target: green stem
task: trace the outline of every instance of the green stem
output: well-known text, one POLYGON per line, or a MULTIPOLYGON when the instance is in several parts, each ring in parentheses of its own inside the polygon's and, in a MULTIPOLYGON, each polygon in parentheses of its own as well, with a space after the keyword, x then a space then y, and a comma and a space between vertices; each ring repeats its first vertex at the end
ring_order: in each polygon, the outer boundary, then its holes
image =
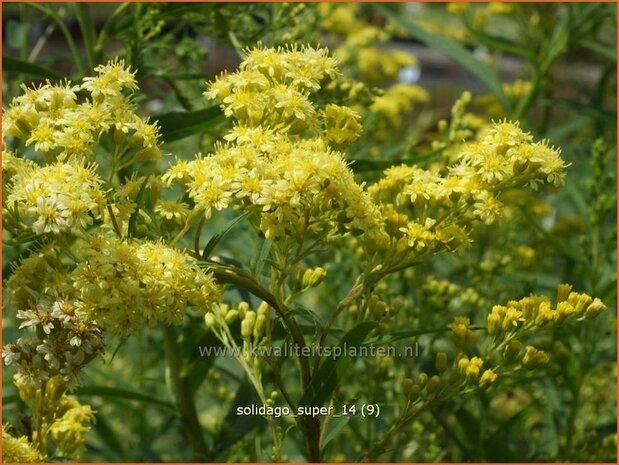
POLYGON ((24 4, 42 13, 50 18, 57 26, 63 34, 80 72, 81 76, 85 76, 85 70, 74 41, 69 31, 60 17, 51 9, 46 8, 36 3, 31 2, 24 4))
POLYGON ((177 337, 176 330, 170 326, 165 326, 163 329, 167 367, 177 408, 194 454, 195 461, 207 461, 209 456, 209 450, 204 439, 195 406, 194 398, 191 384, 180 355, 180 351, 177 342, 177 337))
POLYGON ((112 14, 108 19, 101 30, 94 46, 94 62, 100 63, 103 55, 103 50, 109 36, 109 32, 111 28, 115 25, 118 18, 131 4, 131 2, 127 2, 121 4, 112 14))
POLYGON ((95 31, 88 3, 80 3, 75 3, 76 14, 86 50, 89 70, 93 69, 96 65, 95 56, 95 31))
POLYGON ((173 246, 181 240, 184 236, 191 228, 194 222, 199 215, 204 213, 200 210, 195 210, 187 219, 185 224, 183 228, 172 241, 169 245, 173 246))

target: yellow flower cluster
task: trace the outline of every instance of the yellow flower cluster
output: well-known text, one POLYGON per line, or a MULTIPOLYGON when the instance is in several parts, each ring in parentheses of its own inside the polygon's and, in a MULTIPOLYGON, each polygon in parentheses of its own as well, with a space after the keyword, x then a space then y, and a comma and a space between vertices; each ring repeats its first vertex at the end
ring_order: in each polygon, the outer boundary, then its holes
POLYGON ((57 158, 61 160, 70 159, 82 162, 93 158, 101 135, 113 128, 116 140, 125 142, 126 147, 134 150, 138 159, 156 159, 162 154, 157 146, 157 126, 139 117, 136 113, 130 94, 137 86, 134 75, 122 60, 115 60, 95 68, 98 76, 85 78, 83 85, 73 85, 69 82, 53 85, 49 83, 33 88, 23 88, 25 93, 13 100, 8 109, 3 112, 3 139, 12 136, 20 140, 27 146, 33 145, 36 151, 43 153, 49 159, 57 158), (80 103, 78 97, 79 91, 84 91, 90 96, 80 103))
POLYGON ((219 291, 210 275, 201 270, 189 256, 160 243, 121 240, 115 237, 96 236, 89 239, 80 250, 84 256, 70 276, 77 295, 76 307, 78 312, 88 319, 95 320, 103 328, 116 333, 131 333, 150 323, 180 324, 187 306, 193 306, 204 312, 208 306, 219 298, 219 291))
POLYGON ((398 50, 382 50, 372 47, 363 47, 357 53, 357 66, 362 79, 371 83, 379 83, 396 79, 401 69, 407 66, 411 66, 417 64, 417 59, 411 54, 398 50))
POLYGON ((390 33, 376 26, 372 26, 360 18, 359 11, 359 5, 352 3, 345 4, 322 4, 319 8, 319 13, 322 18, 321 29, 343 38, 341 45, 335 50, 335 54, 346 64, 353 64, 362 79, 371 84, 376 84, 397 78, 399 72, 403 67, 416 64, 417 60, 413 55, 399 50, 380 49, 374 46, 386 42, 389 37, 390 33))
MULTIPOLYGON (((476 97, 475 101, 476 105, 482 108, 485 114, 488 119, 499 119, 505 117, 505 111, 501 102, 494 94, 484 94, 476 97)), ((532 82, 518 79, 511 83, 503 83, 502 86, 503 91, 508 100, 515 106, 517 106, 519 101, 527 96, 531 92, 532 86, 532 82)))
MULTIPOLYGON (((544 183, 558 185, 563 181, 565 164, 558 151, 552 148, 545 141, 533 143, 531 135, 523 132, 515 123, 504 122, 495 124, 477 141, 465 144, 461 150, 458 161, 444 173, 403 165, 386 170, 384 178, 370 188, 370 192, 376 200, 393 202, 398 207, 411 207, 417 212, 427 212, 436 210, 439 215, 448 213, 445 209, 456 210, 490 224, 502 213, 502 206, 499 197, 502 192, 511 188, 529 186, 534 189, 544 183)), ((403 229, 413 242, 417 242, 421 231, 432 228, 430 219, 426 217, 403 229)))
POLYGON ((89 424, 94 422, 95 416, 90 406, 81 404, 73 399, 63 396, 60 401, 56 413, 59 417, 49 426, 49 432, 56 446, 56 455, 67 457, 74 457, 77 461, 80 458, 76 454, 81 446, 85 443, 85 434, 91 429, 89 424))
MULTIPOLYGON (((574 320, 591 320, 607 308, 599 298, 593 298, 583 293, 572 292, 570 285, 564 284, 558 286, 556 307, 552 308, 550 299, 545 296, 530 296, 517 301, 509 301, 505 306, 495 305, 487 317, 487 331, 491 338, 482 358, 474 357, 470 359, 466 354, 473 350, 479 338, 479 333, 472 328, 468 318, 459 316, 455 318, 451 326, 455 344, 461 351, 457 353, 451 374, 451 381, 458 383, 464 380, 468 383, 479 381, 479 387, 487 387, 496 380, 498 369, 504 370, 502 361, 494 370, 487 370, 479 377, 482 364, 494 363, 495 354, 502 354, 503 361, 508 364, 518 364, 517 367, 529 370, 540 368, 549 362, 549 356, 543 351, 531 345, 522 348, 522 339, 534 336, 542 330, 574 320)), ((439 363, 444 371, 446 370, 446 354, 437 354, 437 370, 439 363)))
POLYGON ((335 62, 324 49, 307 48, 257 49, 250 51, 239 72, 222 76, 212 83, 206 93, 209 98, 219 98, 227 115, 236 118, 239 123, 224 138, 228 143, 218 145, 213 154, 205 157, 199 155, 194 161, 177 163, 163 177, 163 181, 169 184, 176 180, 183 184, 199 210, 210 216, 213 209, 220 210, 230 207, 248 209, 260 214, 260 228, 270 240, 290 235, 301 242, 306 233, 365 231, 379 225, 377 210, 361 186, 357 184, 342 155, 329 147, 329 143, 342 144, 355 139, 360 129, 356 114, 347 108, 329 104, 321 113, 309 99, 311 93, 320 88, 320 80, 327 76, 334 77, 337 73, 335 62), (317 137, 301 138, 299 132, 313 127, 318 130, 317 117, 322 114, 324 129, 317 137), (240 106, 239 94, 246 103, 240 106))
POLYGON ((211 83, 208 90, 204 93, 207 98, 221 100, 225 116, 236 118, 240 132, 256 126, 286 131, 292 134, 297 134, 309 129, 314 131, 318 129, 318 113, 309 98, 310 94, 320 89, 322 80, 327 77, 334 78, 337 73, 337 60, 329 55, 325 49, 316 49, 309 47, 265 48, 259 47, 247 51, 247 57, 240 66, 240 71, 230 75, 224 74, 211 83))
POLYGON ((487 319, 489 334, 505 336, 506 334, 519 335, 548 326, 560 324, 570 319, 591 320, 607 308, 599 298, 595 298, 583 293, 571 292, 571 285, 563 284, 558 287, 556 307, 552 307, 550 299, 545 296, 530 296, 517 301, 509 301, 506 306, 495 305, 487 319))
POLYGON ((35 463, 39 462, 43 459, 36 450, 28 441, 26 436, 15 437, 8 432, 4 425, 2 425, 2 463, 35 463))
POLYGON ((16 378, 15 383, 21 398, 32 412, 32 444, 27 443, 24 438, 20 438, 20 448, 19 453, 26 457, 29 452, 36 455, 37 459, 33 460, 16 460, 30 462, 42 461, 41 453, 46 454, 53 450, 53 456, 66 457, 79 460, 79 450, 84 446, 86 433, 91 429, 90 425, 95 421, 94 413, 90 406, 84 405, 66 395, 69 386, 62 376, 55 376, 35 386, 22 382, 16 378), (52 446, 50 439, 53 440, 53 449, 48 446, 52 446))
POLYGON ((398 83, 386 90, 383 95, 376 97, 373 103, 370 107, 371 111, 379 115, 377 125, 375 136, 379 141, 386 141, 394 131, 402 130, 406 120, 406 116, 412 112, 415 104, 428 102, 429 96, 427 92, 419 86, 408 84, 398 83))
POLYGON ((33 307, 37 304, 40 295, 45 295, 54 300, 71 292, 71 284, 67 282, 68 278, 63 269, 61 258, 52 244, 43 247, 22 260, 14 269, 11 275, 6 282, 4 290, 6 298, 4 303, 7 310, 16 311, 33 307))
POLYGON ((65 163, 59 162, 41 167, 15 157, 9 152, 3 152, 3 163, 10 176, 7 200, 8 208, 16 208, 16 213, 24 224, 37 234, 52 233, 56 234, 69 231, 75 232, 86 229, 96 219, 100 218, 105 207, 105 195, 101 187, 103 182, 97 174, 95 165, 84 166, 74 163, 65 163))

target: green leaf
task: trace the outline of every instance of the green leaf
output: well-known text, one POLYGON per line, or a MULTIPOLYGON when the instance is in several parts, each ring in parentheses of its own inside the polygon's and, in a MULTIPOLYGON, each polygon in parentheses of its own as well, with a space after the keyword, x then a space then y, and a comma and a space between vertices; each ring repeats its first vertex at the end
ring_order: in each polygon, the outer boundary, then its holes
POLYGON ((546 42, 542 51, 540 54, 539 65, 539 69, 543 74, 547 71, 556 58, 565 52, 568 44, 570 31, 570 23, 568 15, 564 15, 554 28, 550 39, 546 42))
POLYGON ((249 268, 252 275, 257 276, 260 270, 258 268, 264 261, 268 257, 272 244, 270 240, 265 238, 263 235, 259 235, 258 243, 253 254, 249 264, 249 268))
POLYGON ((110 398, 118 398, 128 400, 132 400, 157 405, 171 410, 175 410, 174 404, 164 401, 154 396, 136 391, 109 386, 90 385, 92 386, 84 386, 80 387, 75 390, 75 395, 80 396, 98 396, 110 398))
POLYGON ((323 449, 334 439, 342 432, 349 422, 352 417, 351 415, 343 415, 338 417, 334 417, 329 424, 325 435, 323 441, 322 445, 323 449))
POLYGON ((204 249, 201 257, 205 260, 209 257, 211 253, 224 236, 240 221, 247 216, 249 212, 245 212, 237 217, 230 221, 222 231, 213 235, 213 236, 206 245, 204 249))
POLYGON ((599 43, 592 40, 584 39, 580 44, 584 47, 599 54, 613 62, 617 61, 616 51, 615 47, 608 45, 599 43))
POLYGON ((218 106, 213 106, 208 108, 200 110, 185 112, 171 112, 154 116, 151 119, 158 122, 160 129, 161 140, 165 142, 170 142, 182 139, 199 133, 224 120, 224 116, 221 110, 218 106))
POLYGON ((317 371, 313 375, 310 385, 305 391, 299 405, 316 406, 322 405, 331 395, 337 385, 337 377, 338 371, 341 372, 348 366, 351 360, 350 356, 346 354, 352 347, 359 347, 367 337, 373 329, 377 326, 377 322, 363 322, 354 327, 343 336, 338 345, 340 355, 336 357, 332 356, 325 359, 317 371))
POLYGON ((421 41, 431 47, 440 50, 475 76, 486 85, 486 86, 499 100, 507 114, 511 109, 511 104, 504 94, 501 81, 495 71, 485 63, 475 58, 473 54, 462 45, 448 38, 428 32, 412 22, 406 19, 400 14, 395 12, 381 4, 375 4, 374 8, 403 29, 411 36, 421 41))
POLYGON ((467 32, 476 40, 480 43, 496 50, 509 53, 520 56, 527 59, 530 63, 535 63, 537 59, 536 55, 531 51, 520 45, 512 41, 505 38, 488 34, 466 22, 467 32))
POLYGON ((3 71, 18 73, 41 78, 56 80, 60 80, 66 77, 66 76, 48 68, 16 58, 4 55, 2 57, 2 63, 3 71))
POLYGON ((261 402, 250 383, 245 380, 239 387, 232 405, 221 423, 222 427, 215 438, 214 442, 217 454, 224 454, 228 453, 230 447, 245 437, 254 429, 266 425, 265 419, 258 415, 237 415, 237 407, 247 407, 253 405, 261 405, 261 402))

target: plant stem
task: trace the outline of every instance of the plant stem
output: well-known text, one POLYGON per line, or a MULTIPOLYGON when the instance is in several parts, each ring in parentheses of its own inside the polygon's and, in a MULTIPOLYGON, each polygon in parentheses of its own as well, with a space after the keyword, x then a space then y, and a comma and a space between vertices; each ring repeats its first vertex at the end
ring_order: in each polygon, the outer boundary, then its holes
POLYGON ((165 326, 163 330, 167 365, 177 408, 194 454, 195 461, 206 461, 209 456, 209 450, 204 439, 195 407, 194 398, 189 379, 180 356, 179 346, 178 348, 176 330, 170 326, 165 326))
POLYGON ((93 69, 97 64, 95 61, 95 33, 94 26, 90 12, 89 5, 86 3, 75 3, 76 15, 83 38, 87 56, 89 70, 93 69))
POLYGON ((99 63, 103 55, 103 50, 107 41, 109 34, 109 29, 115 25, 118 18, 131 4, 130 2, 126 2, 121 4, 112 14, 108 19, 101 30, 95 45, 94 46, 94 62, 99 63))
POLYGON ((72 54, 75 62, 81 75, 85 77, 85 70, 74 42, 72 36, 61 18, 51 9, 46 8, 34 2, 25 3, 25 5, 37 10, 47 16, 58 26, 65 38, 72 54))
POLYGON ((195 210, 187 219, 183 228, 172 241, 169 245, 173 246, 181 240, 184 236, 191 228, 194 222, 200 214, 204 213, 200 210, 195 210))

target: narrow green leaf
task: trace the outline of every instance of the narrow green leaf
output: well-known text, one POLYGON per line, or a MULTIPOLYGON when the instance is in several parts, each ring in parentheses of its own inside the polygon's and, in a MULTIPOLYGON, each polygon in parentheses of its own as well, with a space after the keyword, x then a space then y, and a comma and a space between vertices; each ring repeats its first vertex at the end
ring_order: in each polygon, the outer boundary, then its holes
POLYGON ((118 398, 128 400, 133 400, 156 405, 169 409, 175 410, 174 404, 164 401, 156 397, 143 393, 126 389, 109 386, 104 386, 92 385, 90 386, 83 386, 76 389, 74 393, 78 396, 97 396, 113 398, 118 398))
POLYGON ((309 387, 304 393, 299 405, 319 406, 323 404, 331 395, 337 385, 337 374, 338 370, 342 370, 342 365, 346 366, 350 363, 351 357, 346 354, 352 347, 358 348, 377 325, 377 322, 363 322, 354 327, 343 336, 338 346, 341 355, 335 356, 327 357, 313 376, 309 387))
POLYGON ((599 54, 613 62, 617 61, 616 51, 615 47, 608 45, 602 44, 589 39, 585 39, 579 43, 584 47, 599 54))
POLYGON ((505 38, 488 34, 480 30, 467 22, 466 21, 467 32, 480 43, 496 50, 509 53, 520 56, 527 59, 530 63, 535 63, 537 59, 536 55, 531 51, 520 45, 512 41, 505 38))
POLYGON ((206 245, 204 249, 202 254, 202 258, 206 260, 217 245, 226 234, 240 221, 247 216, 249 212, 245 212, 237 217, 230 221, 222 231, 213 235, 213 236, 206 245))
POLYGON ((221 110, 218 106, 214 106, 200 110, 185 112, 171 112, 154 116, 150 119, 159 123, 161 139, 165 142, 170 142, 182 139, 201 132, 218 123, 224 120, 224 116, 221 110))
POLYGON ((348 424, 352 416, 350 415, 335 417, 330 422, 322 444, 323 450, 334 439, 341 433, 348 424))
POLYGON ((448 38, 428 32, 412 22, 406 19, 400 14, 395 12, 381 4, 375 4, 374 8, 403 29, 413 37, 423 42, 433 48, 440 50, 456 62, 462 66, 484 83, 489 90, 498 98, 507 113, 509 113, 511 106, 503 91, 501 81, 495 71, 485 63, 475 58, 473 54, 462 45, 448 38))
POLYGON ((55 71, 33 63, 13 57, 2 55, 2 63, 3 71, 13 72, 41 78, 56 80, 60 80, 67 77, 55 71))
POLYGON ((264 237, 263 235, 259 235, 258 243, 250 261, 249 266, 252 275, 257 276, 259 273, 259 267, 264 261, 269 254, 272 244, 272 242, 264 237))

